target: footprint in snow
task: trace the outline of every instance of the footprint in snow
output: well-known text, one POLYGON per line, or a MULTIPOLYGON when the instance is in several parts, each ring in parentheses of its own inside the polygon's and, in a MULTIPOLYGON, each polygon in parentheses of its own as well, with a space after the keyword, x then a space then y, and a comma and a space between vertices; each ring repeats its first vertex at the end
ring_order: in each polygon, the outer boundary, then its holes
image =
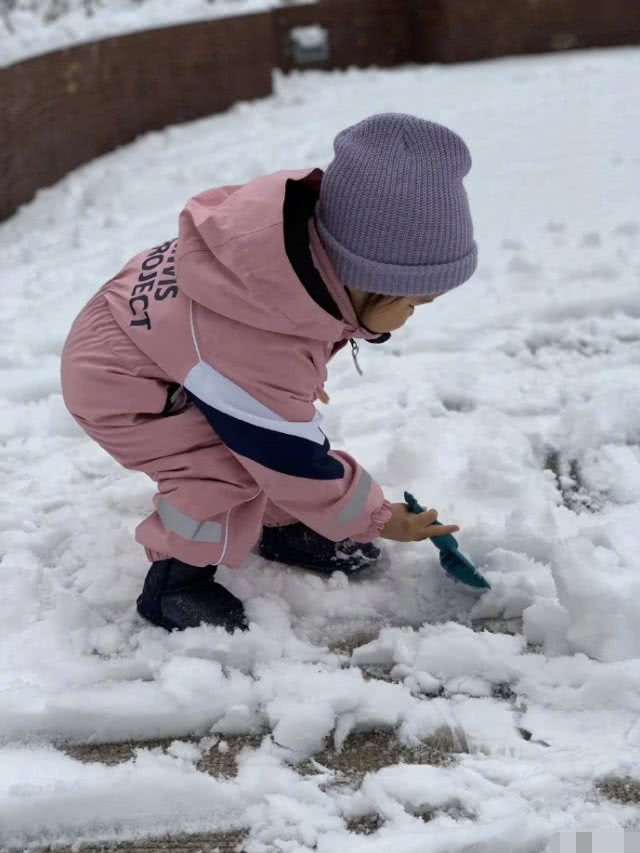
POLYGON ((620 236, 631 237, 637 236, 640 231, 640 226, 637 222, 628 221, 618 225, 615 229, 613 233, 620 236))
POLYGON ((602 246, 602 240, 598 232, 591 232, 585 233, 583 237, 581 242, 581 246, 589 248, 596 248, 602 246))
POLYGON ((539 274, 541 269, 540 265, 531 262, 521 255, 515 255, 510 261, 507 267, 507 272, 522 275, 535 275, 539 274))

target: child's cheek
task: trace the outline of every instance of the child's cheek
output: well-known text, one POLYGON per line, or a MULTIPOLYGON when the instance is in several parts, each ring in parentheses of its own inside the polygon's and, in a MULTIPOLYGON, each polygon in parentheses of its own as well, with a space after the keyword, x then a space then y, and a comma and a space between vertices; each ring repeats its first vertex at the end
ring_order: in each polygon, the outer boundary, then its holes
POLYGON ((400 328, 406 324, 411 317, 413 312, 409 309, 403 308, 399 313, 398 311, 395 318, 395 328, 400 328))

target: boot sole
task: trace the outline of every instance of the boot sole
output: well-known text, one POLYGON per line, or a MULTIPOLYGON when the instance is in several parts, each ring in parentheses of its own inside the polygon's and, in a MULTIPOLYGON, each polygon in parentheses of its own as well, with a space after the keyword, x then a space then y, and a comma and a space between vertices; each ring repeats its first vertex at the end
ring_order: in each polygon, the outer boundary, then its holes
POLYGON ((158 627, 161 627, 170 632, 177 630, 184 630, 168 620, 166 620, 161 617, 157 620, 153 618, 147 613, 143 609, 137 600, 136 608, 139 615, 148 622, 158 627))
MULTIPOLYGON (((170 621, 165 619, 161 616, 158 620, 152 618, 148 615, 137 601, 136 606, 137 611, 140 616, 151 624, 161 627, 169 632, 186 630, 189 627, 196 627, 194 626, 187 626, 183 628, 170 621)), ((202 622, 201 624, 210 625, 213 627, 222 627, 230 633, 238 629, 243 631, 249 628, 246 618, 242 625, 235 625, 231 628, 223 623, 210 623, 202 622)))
POLYGON ((288 562, 278 558, 258 552, 259 556, 270 562, 278 563, 285 566, 297 569, 314 572, 325 577, 329 577, 334 573, 340 571, 349 577, 356 577, 375 569, 381 565, 382 560, 381 558, 356 568, 348 570, 337 565, 332 567, 320 567, 316 565, 308 564, 303 561, 295 562, 288 562))

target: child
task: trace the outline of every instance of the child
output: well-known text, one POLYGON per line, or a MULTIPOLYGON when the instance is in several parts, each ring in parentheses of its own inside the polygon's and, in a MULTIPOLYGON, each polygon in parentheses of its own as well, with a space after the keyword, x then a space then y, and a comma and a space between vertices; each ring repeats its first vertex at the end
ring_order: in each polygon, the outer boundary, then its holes
POLYGON ((74 322, 62 355, 62 386, 66 405, 85 431, 126 468, 145 472, 158 484, 154 512, 136 528, 151 564, 137 608, 148 621, 170 630, 210 623, 232 629, 247 627, 242 603, 213 579, 218 564, 240 568, 259 538, 262 556, 318 570, 356 570, 380 555, 371 542, 377 536, 396 541, 415 541, 459 530, 456 526, 435 527, 436 510, 412 516, 403 503, 390 504, 367 472, 347 453, 332 450, 320 428, 314 400, 328 401, 323 388, 328 360, 350 340, 356 357, 358 338, 381 344, 421 306, 470 278, 478 259, 463 179, 472 164, 465 142, 447 128, 410 115, 377 114, 337 134, 334 158, 324 174, 318 168, 264 175, 243 185, 217 187, 190 199, 180 216, 178 236, 137 255, 91 299, 74 322))

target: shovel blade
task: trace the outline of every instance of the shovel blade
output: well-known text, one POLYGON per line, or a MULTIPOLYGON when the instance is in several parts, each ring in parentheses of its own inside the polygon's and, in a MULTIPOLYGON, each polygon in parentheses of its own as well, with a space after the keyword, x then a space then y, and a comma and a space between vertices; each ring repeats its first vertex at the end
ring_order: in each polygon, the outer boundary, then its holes
POLYGON ((457 551, 442 551, 440 554, 440 562, 443 568, 449 577, 470 587, 481 589, 490 589, 490 584, 477 570, 470 561, 457 551))

